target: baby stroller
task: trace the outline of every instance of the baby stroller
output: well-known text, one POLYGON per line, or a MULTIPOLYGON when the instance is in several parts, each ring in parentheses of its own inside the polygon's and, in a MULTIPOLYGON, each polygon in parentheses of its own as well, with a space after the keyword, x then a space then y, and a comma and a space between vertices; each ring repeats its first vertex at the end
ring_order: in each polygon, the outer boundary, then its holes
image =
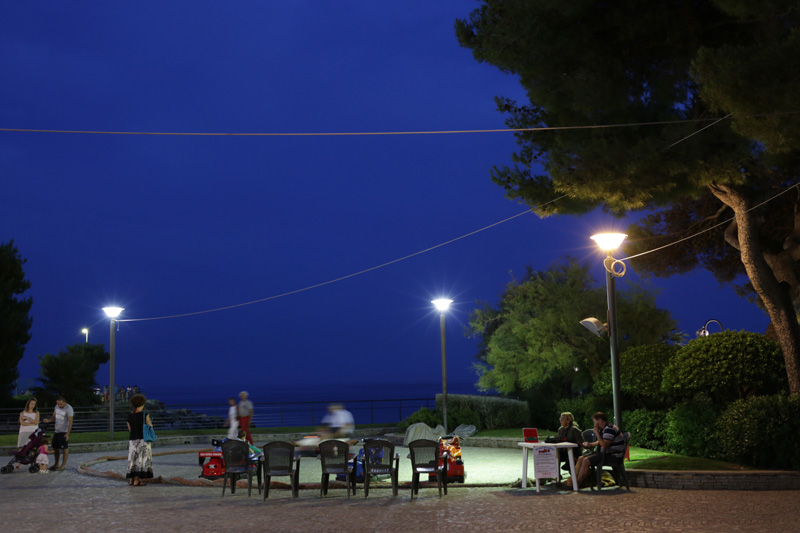
POLYGON ((29 473, 36 473, 41 469, 35 462, 38 455, 38 450, 42 444, 42 440, 45 434, 41 428, 37 428, 29 437, 28 443, 20 450, 16 453, 8 464, 0 469, 0 474, 5 474, 14 472, 15 468, 14 464, 17 463, 20 465, 30 465, 28 469, 29 473))

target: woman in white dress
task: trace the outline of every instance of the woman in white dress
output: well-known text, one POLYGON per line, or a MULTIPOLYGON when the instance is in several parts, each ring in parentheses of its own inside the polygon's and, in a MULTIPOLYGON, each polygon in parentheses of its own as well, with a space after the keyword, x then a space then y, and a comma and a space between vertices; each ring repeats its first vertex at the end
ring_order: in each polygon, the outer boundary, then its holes
POLYGON ((19 420, 20 426, 17 446, 21 449, 23 447, 28 443, 30 434, 34 432, 38 427, 40 416, 38 411, 36 398, 30 398, 26 404, 25 408, 20 414, 19 420))

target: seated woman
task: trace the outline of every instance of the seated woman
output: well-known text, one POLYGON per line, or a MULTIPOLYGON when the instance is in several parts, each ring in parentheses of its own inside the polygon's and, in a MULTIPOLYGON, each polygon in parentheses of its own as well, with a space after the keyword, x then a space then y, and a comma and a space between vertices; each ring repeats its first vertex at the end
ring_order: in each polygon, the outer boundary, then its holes
MULTIPOLYGON (((598 445, 604 450, 612 452, 619 451, 624 451, 625 442, 619 428, 609 423, 607 415, 602 412, 597 412, 592 417, 594 424, 593 431, 598 441, 594 443, 585 442, 581 444, 586 448, 598 445)), ((588 475, 591 467, 596 466, 600 463, 601 457, 601 451, 597 451, 580 457, 576 465, 576 471, 578 487, 588 475)), ((562 484, 563 488, 572 489, 571 480, 565 480, 562 484)))
MULTIPOLYGON (((559 442, 570 442, 578 445, 578 454, 573 451, 574 457, 579 457, 583 438, 580 430, 578 426, 574 424, 574 417, 571 412, 563 412, 560 416, 560 426, 557 433, 557 438, 559 442)), ((568 450, 563 448, 558 450, 559 463, 562 464, 562 470, 569 470, 568 459, 568 450)))

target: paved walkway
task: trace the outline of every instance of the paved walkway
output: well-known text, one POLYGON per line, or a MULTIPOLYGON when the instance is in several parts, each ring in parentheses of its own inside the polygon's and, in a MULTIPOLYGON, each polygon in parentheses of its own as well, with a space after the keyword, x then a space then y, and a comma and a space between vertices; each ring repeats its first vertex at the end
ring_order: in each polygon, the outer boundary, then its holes
MULTIPOLYGON (((794 531, 800 518, 800 491, 681 491, 646 489, 569 492, 510 488, 521 474, 521 451, 515 450, 464 448, 468 486, 451 485, 447 496, 439 500, 436 488, 423 488, 412 502, 407 487, 394 499, 388 489, 371 490, 366 501, 360 485, 356 496, 348 499, 343 489, 333 489, 321 500, 317 485, 301 490, 299 499, 292 499, 288 490, 272 489, 266 503, 256 492, 248 499, 246 489, 221 497, 221 486, 193 486, 180 483, 181 478, 192 482, 200 474, 195 445, 155 448, 154 469, 170 483, 155 483, 135 489, 116 477, 124 473, 125 459, 99 460, 106 455, 120 457, 123 452, 71 454, 68 470, 41 475, 22 470, 0 477, 0 510, 5 530, 24 531, 148 531, 432 531, 439 530, 460 531, 563 530, 566 523, 579 530, 604 531, 699 531, 752 532, 777 530, 794 531), (90 464, 89 471, 100 475, 78 474, 78 464, 90 464)), ((313 458, 302 459, 301 484, 317 484, 319 479, 319 462, 313 458)), ((404 449, 401 453, 401 482, 411 480, 404 449)))

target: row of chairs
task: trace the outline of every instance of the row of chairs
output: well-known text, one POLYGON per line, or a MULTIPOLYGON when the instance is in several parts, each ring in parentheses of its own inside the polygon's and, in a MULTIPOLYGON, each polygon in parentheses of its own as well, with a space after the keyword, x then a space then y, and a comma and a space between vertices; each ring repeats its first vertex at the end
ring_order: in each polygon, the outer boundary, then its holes
MULTIPOLYGON (((298 497, 299 488, 300 457, 296 452, 294 443, 279 441, 268 443, 263 446, 263 457, 251 459, 248 443, 236 440, 229 440, 221 444, 225 469, 222 492, 223 497, 229 478, 231 482, 231 493, 235 493, 237 479, 248 477, 248 496, 251 496, 253 475, 257 476, 257 487, 260 495, 263 475, 264 487, 264 500, 268 499, 271 477, 288 475, 293 498, 298 497)), ((438 441, 419 439, 408 444, 412 466, 412 477, 411 496, 418 495, 421 475, 435 475, 440 497, 447 492, 447 457, 440 457, 438 441)), ((327 495, 330 475, 342 475, 346 478, 347 496, 356 493, 355 461, 349 461, 350 449, 348 442, 327 439, 319 444, 319 457, 322 469, 320 488, 320 497, 327 495)), ((393 496, 398 496, 398 480, 399 458, 393 443, 382 439, 371 439, 364 442, 364 496, 368 498, 371 477, 389 475, 391 480, 393 496)))

